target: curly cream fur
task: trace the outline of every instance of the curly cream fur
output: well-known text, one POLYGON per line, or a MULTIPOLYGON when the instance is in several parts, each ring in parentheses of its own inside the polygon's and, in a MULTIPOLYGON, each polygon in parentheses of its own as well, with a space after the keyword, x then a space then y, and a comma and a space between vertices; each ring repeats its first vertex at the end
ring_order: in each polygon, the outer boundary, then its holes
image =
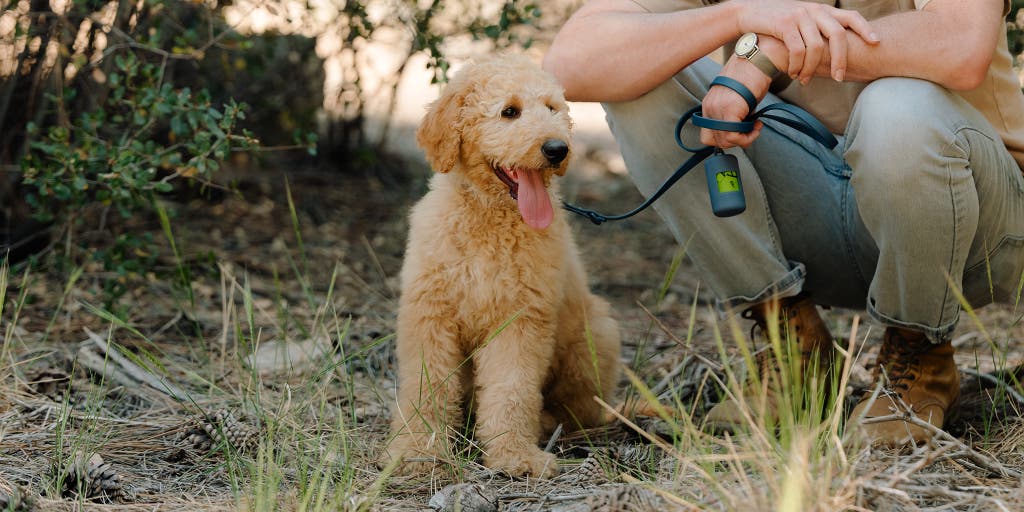
POLYGON ((599 425, 606 418, 593 396, 610 397, 619 377, 619 331, 608 304, 588 291, 585 273, 563 211, 556 207, 554 221, 543 231, 525 225, 506 186, 493 174, 492 167, 544 169, 544 181, 554 205, 560 204, 552 176, 564 174, 568 159, 553 167, 539 148, 547 139, 571 140, 571 123, 560 85, 525 56, 501 56, 469 64, 451 81, 423 119, 417 138, 435 172, 428 193, 411 210, 409 238, 402 273, 397 335, 398 393, 392 416, 392 439, 383 460, 408 459, 399 471, 425 472, 449 456, 451 433, 460 426, 471 397, 476 419, 476 436, 483 448, 485 465, 516 475, 550 476, 558 472, 554 456, 537 447, 543 432, 560 424, 569 429, 599 425), (503 118, 500 112, 511 104, 522 111, 516 119, 503 118))

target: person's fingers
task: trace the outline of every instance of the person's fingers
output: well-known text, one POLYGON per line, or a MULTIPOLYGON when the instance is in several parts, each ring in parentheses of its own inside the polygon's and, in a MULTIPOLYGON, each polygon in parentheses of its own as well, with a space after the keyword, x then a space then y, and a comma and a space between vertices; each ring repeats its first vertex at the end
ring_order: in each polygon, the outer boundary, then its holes
POLYGON ((806 50, 802 36, 798 27, 795 26, 790 30, 785 31, 782 35, 782 40, 786 47, 789 53, 788 60, 788 73, 792 78, 796 78, 802 70, 806 50))
POLYGON ((857 34, 868 44, 877 44, 880 40, 877 34, 867 20, 860 14, 854 11, 842 9, 837 9, 833 16, 837 21, 857 34))
POLYGON ((846 29, 834 18, 830 16, 825 16, 818 20, 818 28, 827 40, 830 59, 830 75, 837 81, 842 81, 845 76, 845 72, 847 63, 847 57, 848 45, 846 37, 846 29))
POLYGON ((701 143, 707 146, 713 146, 722 149, 726 149, 734 147, 740 147, 747 148, 756 140, 760 133, 763 125, 760 121, 755 123, 755 128, 750 132, 746 133, 701 129, 700 134, 701 143))
POLYGON ((713 135, 710 130, 701 128, 699 132, 699 139, 702 145, 709 146, 713 146, 715 141, 713 135))
POLYGON ((834 80, 840 82, 844 80, 847 63, 847 56, 848 46, 844 31, 840 36, 829 38, 830 66, 830 74, 834 80))
POLYGON ((759 120, 755 125, 755 128, 750 132, 744 134, 736 133, 736 136, 731 138, 730 142, 731 142, 736 146, 746 149, 757 139, 761 131, 762 124, 759 120))
POLYGON ((733 146, 725 136, 726 132, 718 131, 702 128, 700 131, 700 140, 703 145, 717 147, 723 149, 727 149, 733 146))
POLYGON ((713 131, 714 141, 714 145, 721 149, 725 149, 730 148, 733 146, 729 141, 728 136, 728 132, 717 131, 713 131))
POLYGON ((727 132, 702 128, 700 134, 701 143, 707 146, 717 147, 722 149, 726 149, 734 146, 727 135, 731 132, 727 132))
POLYGON ((799 25, 801 35, 806 49, 801 70, 798 76, 799 80, 802 84, 806 85, 809 81, 813 77, 825 51, 826 45, 819 28, 818 24, 812 19, 805 17, 800 20, 799 25))
POLYGON ((737 132, 719 131, 716 135, 717 148, 726 149, 737 146, 736 142, 742 139, 737 132))

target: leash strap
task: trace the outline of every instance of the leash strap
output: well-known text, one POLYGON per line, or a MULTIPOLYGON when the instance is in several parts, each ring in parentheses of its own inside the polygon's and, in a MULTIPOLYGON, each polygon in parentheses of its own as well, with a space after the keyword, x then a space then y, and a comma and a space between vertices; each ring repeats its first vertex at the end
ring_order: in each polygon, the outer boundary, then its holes
POLYGON ((567 203, 562 204, 563 209, 587 218, 597 226, 607 221, 613 221, 622 220, 634 216, 650 206, 666 192, 680 179, 694 167, 714 153, 718 148, 707 146, 697 151, 676 170, 653 194, 637 207, 627 213, 616 215, 604 215, 597 212, 567 203))
POLYGON ((755 95, 742 83, 734 79, 721 75, 715 77, 710 84, 709 88, 717 85, 726 87, 732 90, 741 96, 746 101, 748 108, 748 112, 754 112, 757 105, 757 101, 755 95))
POLYGON ((745 99, 752 113, 743 121, 737 122, 712 119, 701 116, 701 106, 694 107, 681 116, 675 127, 675 138, 677 146, 693 154, 669 176, 658 189, 639 206, 628 212, 617 215, 604 215, 597 212, 567 203, 562 204, 563 209, 582 216, 599 225, 607 221, 622 220, 633 216, 649 207, 686 174, 708 157, 722 150, 712 146, 689 147, 682 140, 682 130, 688 121, 696 126, 714 130, 747 133, 753 130, 756 119, 770 119, 795 129, 808 136, 829 149, 833 149, 838 142, 825 126, 806 110, 791 104, 781 103, 770 104, 755 112, 756 100, 752 92, 741 83, 728 77, 718 76, 712 81, 711 86, 718 85, 732 89, 745 99), (779 115, 776 110, 789 115, 779 115))

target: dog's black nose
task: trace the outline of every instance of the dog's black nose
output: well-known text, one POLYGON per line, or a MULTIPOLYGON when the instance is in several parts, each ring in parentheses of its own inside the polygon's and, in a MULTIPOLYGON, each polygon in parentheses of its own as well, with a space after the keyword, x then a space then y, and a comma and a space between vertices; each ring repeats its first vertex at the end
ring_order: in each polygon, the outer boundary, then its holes
POLYGON ((563 141, 555 139, 549 139, 543 143, 541 150, 546 159, 553 165, 558 165, 564 160, 568 153, 569 149, 567 144, 563 141))

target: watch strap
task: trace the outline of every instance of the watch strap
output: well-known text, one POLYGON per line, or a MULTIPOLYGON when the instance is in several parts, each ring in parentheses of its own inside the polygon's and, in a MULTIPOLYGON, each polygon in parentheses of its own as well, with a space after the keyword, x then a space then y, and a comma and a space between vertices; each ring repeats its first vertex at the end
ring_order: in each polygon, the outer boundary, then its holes
POLYGON ((753 64, 767 76, 774 79, 776 75, 780 73, 778 69, 770 59, 762 52, 757 51, 746 59, 753 64))
POLYGON ((789 87, 792 82, 792 78, 788 74, 780 72, 780 73, 774 77, 769 87, 769 92, 776 94, 784 90, 789 87))
POLYGON ((777 93, 783 90, 789 86, 792 80, 789 75, 779 70, 769 58, 762 52, 758 51, 747 59, 772 80, 769 91, 773 93, 777 93))

